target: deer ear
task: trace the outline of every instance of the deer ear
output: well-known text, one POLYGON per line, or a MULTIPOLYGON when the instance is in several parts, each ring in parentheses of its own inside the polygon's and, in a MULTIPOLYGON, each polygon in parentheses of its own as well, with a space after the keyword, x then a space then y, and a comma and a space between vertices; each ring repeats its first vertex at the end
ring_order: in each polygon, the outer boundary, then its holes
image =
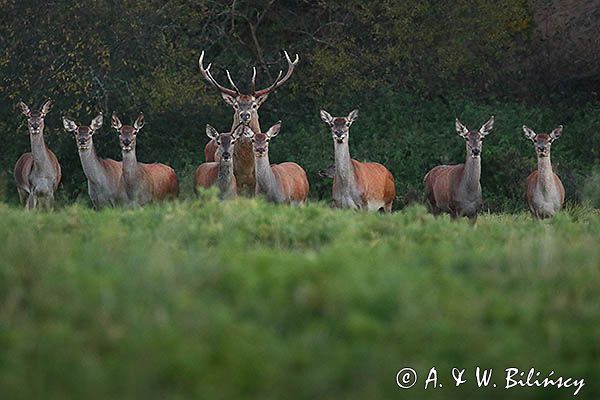
POLYGON ((22 101, 20 101, 17 105, 21 111, 24 115, 29 117, 30 113, 30 110, 28 106, 22 101))
POLYGON ((249 138, 253 138, 254 136, 254 131, 248 127, 244 125, 242 125, 242 130, 245 137, 249 138))
POLYGON ((350 124, 354 122, 358 117, 358 109, 353 109, 355 110, 351 111, 347 118, 347 119, 350 124))
POLYGON ((221 91, 221 95, 225 102, 231 106, 234 106, 236 101, 234 97, 225 93, 222 93, 221 91))
POLYGON ((525 125, 524 124, 522 128, 527 139, 534 140, 536 136, 536 133, 531 129, 525 125))
POLYGON ((64 117, 63 118, 63 125, 66 131, 67 130, 69 132, 74 132, 77 130, 77 126, 75 122, 64 117))
POLYGON ((135 122, 134 123, 134 128, 139 131, 144 125, 144 118, 143 113, 140 112, 135 122))
POLYGON ((111 118, 111 127, 117 130, 120 130, 122 126, 122 124, 120 120, 117 116, 116 114, 113 114, 111 118))
POLYGON ((554 140, 558 139, 561 135, 562 134, 563 126, 561 125, 555 129, 550 133, 550 137, 554 140))
POLYGON ((41 112, 44 116, 49 112, 52 105, 52 100, 49 99, 42 105, 41 112))
POLYGON ((493 128, 494 124, 494 116, 491 116, 489 120, 480 128, 480 133, 482 137, 483 137, 489 134, 493 128))
POLYGON ((95 131, 101 128, 103 124, 103 115, 104 114, 100 113, 91 121, 90 128, 94 131, 95 131))
POLYGON ((333 121, 333 117, 326 111, 324 110, 320 110, 320 116, 323 122, 331 126, 333 121))
POLYGON ((213 127, 211 125, 207 124, 206 127, 206 135, 211 139, 216 140, 219 135, 218 131, 213 127))
POLYGON ((266 133, 267 137, 271 138, 277 136, 280 131, 281 127, 281 121, 278 121, 276 124, 269 128, 269 129, 266 133))
POLYGON ((469 131, 468 130, 466 126, 457 118, 456 117, 455 123, 455 127, 457 132, 459 136, 464 137, 466 137, 469 131))

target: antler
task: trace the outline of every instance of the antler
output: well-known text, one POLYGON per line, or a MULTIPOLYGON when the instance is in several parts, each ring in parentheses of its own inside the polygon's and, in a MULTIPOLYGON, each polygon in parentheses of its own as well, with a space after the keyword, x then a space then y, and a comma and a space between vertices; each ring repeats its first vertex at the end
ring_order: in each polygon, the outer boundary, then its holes
POLYGON ((241 94, 239 90, 231 78, 230 74, 228 70, 226 71, 228 79, 231 84, 235 90, 230 89, 223 86, 218 83, 212 75, 210 70, 212 64, 210 63, 205 69, 203 65, 204 52, 203 50, 199 59, 199 64, 201 72, 204 78, 221 92, 231 96, 237 96, 241 94))
POLYGON ((278 75, 274 82, 268 87, 264 89, 256 91, 255 86, 256 68, 254 71, 252 81, 252 87, 253 95, 256 97, 262 96, 268 94, 283 85, 291 76, 293 72, 295 67, 299 61, 299 57, 297 53, 293 62, 290 58, 286 50, 284 50, 284 54, 288 64, 288 71, 282 79, 282 71, 280 70, 278 75))

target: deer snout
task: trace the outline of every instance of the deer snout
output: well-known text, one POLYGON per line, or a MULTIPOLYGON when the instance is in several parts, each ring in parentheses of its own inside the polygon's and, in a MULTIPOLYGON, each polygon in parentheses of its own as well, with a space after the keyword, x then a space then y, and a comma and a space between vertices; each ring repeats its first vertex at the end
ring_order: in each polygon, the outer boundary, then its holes
POLYGON ((228 161, 231 157, 231 156, 230 152, 223 152, 221 155, 221 156, 224 161, 228 161))
POLYGON ((251 116, 250 112, 241 112, 240 115, 240 119, 241 117, 242 122, 246 123, 250 121, 251 116))
POLYGON ((472 155, 475 156, 479 156, 481 153, 481 149, 475 148, 473 149, 472 150, 472 155))
POLYGON ((130 146, 132 142, 131 143, 131 139, 127 138, 124 138, 122 141, 123 145, 126 146, 130 146))
POLYGON ((265 154, 267 150, 267 149, 263 147, 258 147, 260 148, 255 148, 256 153, 260 156, 266 155, 265 154))

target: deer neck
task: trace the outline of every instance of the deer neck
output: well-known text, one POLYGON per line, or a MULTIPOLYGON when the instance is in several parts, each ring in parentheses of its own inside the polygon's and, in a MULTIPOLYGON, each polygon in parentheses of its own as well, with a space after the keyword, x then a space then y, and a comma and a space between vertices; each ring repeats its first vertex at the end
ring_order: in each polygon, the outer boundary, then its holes
POLYGON ((538 188, 545 194, 555 189, 554 175, 551 163, 550 154, 545 157, 538 157, 538 188))
POLYGON ((42 169, 48 171, 52 171, 53 167, 48 148, 44 142, 43 131, 38 134, 34 135, 30 134, 31 149, 33 157, 34 163, 42 169))
POLYGON ((225 193, 229 191, 232 185, 232 181, 234 176, 233 171, 233 162, 220 162, 218 168, 217 185, 221 193, 225 193))
POLYGON ((104 180, 106 176, 105 171, 100 160, 96 154, 94 144, 93 145, 93 138, 90 143, 90 147, 86 150, 79 150, 79 154, 82 165, 83 170, 86 176, 89 181, 95 184, 100 184, 104 180))
POLYGON ((348 142, 347 142, 340 144, 334 142, 335 158, 335 173, 334 177, 335 181, 340 183, 343 188, 355 188, 355 177, 352 162, 350 155, 348 142))
POLYGON ((123 176, 124 181, 127 187, 132 187, 138 182, 138 176, 140 172, 140 167, 137 161, 135 148, 128 152, 122 152, 123 176))
POLYGON ((481 167, 481 156, 473 158, 467 150, 467 155, 463 172, 463 175, 461 179, 460 186, 462 190, 468 193, 474 193, 478 192, 480 187, 481 167))
POLYGON ((257 185, 261 192, 265 192, 269 199, 276 199, 281 197, 281 193, 276 177, 272 170, 269 159, 268 153, 261 157, 257 157, 255 161, 256 165, 256 181, 257 185))

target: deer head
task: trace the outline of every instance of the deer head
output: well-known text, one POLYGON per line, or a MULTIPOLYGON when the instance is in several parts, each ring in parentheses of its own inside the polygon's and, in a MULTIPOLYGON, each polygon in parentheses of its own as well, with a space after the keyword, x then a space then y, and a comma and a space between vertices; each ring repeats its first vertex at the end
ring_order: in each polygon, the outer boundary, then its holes
POLYGON ((251 89, 249 94, 242 94, 233 80, 228 70, 226 70, 227 77, 232 89, 223 86, 217 82, 210 72, 211 63, 205 68, 203 65, 204 51, 202 51, 199 61, 200 70, 204 78, 212 85, 219 90, 223 99, 233 108, 241 123, 247 126, 253 118, 257 118, 257 113, 259 108, 264 102, 268 98, 269 94, 284 84, 290 78, 299 60, 297 53, 293 62, 287 52, 283 51, 288 64, 288 69, 284 77, 280 69, 278 76, 271 85, 263 89, 256 90, 255 86, 256 74, 256 68, 253 68, 253 74, 251 84, 251 89))
POLYGON ((537 134, 531 129, 524 125, 523 124, 523 129, 525 136, 533 142, 535 146, 536 153, 538 157, 546 157, 550 155, 551 146, 552 142, 560 137, 562 133, 563 126, 561 125, 555 129, 549 134, 543 133, 537 134))
POLYGON ((31 135, 36 135, 42 133, 44 128, 44 118, 51 108, 52 102, 51 100, 47 100, 42 106, 40 110, 36 111, 32 111, 22 100, 17 105, 20 109, 22 113, 28 118, 28 130, 31 135))
POLYGON ((92 137, 95 132, 102 127, 103 121, 103 116, 101 112, 91 121, 90 126, 78 125, 73 121, 63 116, 63 123, 65 130, 74 134, 74 135, 79 151, 84 151, 88 150, 91 146, 92 141, 92 137))
POLYGON ((332 117, 327 111, 323 110, 320 111, 320 116, 323 122, 330 127, 334 143, 340 144, 347 143, 349 135, 349 129, 353 122, 357 119, 358 115, 358 109, 354 109, 347 117, 332 117))
POLYGON ((269 128, 269 130, 265 133, 255 133, 249 128, 244 126, 244 135, 251 139, 255 156, 260 158, 268 155, 268 149, 269 143, 271 138, 275 137, 280 132, 281 126, 281 121, 278 121, 276 124, 269 128))
POLYGON ((231 132, 223 133, 219 133, 216 129, 211 126, 207 124, 206 127, 206 133, 209 138, 215 140, 217 144, 217 150, 215 156, 216 159, 226 163, 233 163, 234 146, 236 141, 239 137, 241 133, 239 126, 231 132))
POLYGON ((136 138, 137 134, 141 129, 144 125, 144 115, 140 112, 133 126, 127 125, 123 125, 119 119, 115 114, 112 115, 111 126, 119 132, 119 139, 121 148, 123 152, 128 153, 135 149, 136 143, 136 138))
POLYGON ((456 117, 455 123, 455 127, 458 134, 460 136, 466 141, 467 149, 468 154, 470 154, 472 158, 478 158, 481 156, 482 146, 482 142, 483 138, 489 134, 493 128, 494 122, 494 116, 491 116, 489 120, 477 131, 472 131, 468 130, 466 126, 456 117))

